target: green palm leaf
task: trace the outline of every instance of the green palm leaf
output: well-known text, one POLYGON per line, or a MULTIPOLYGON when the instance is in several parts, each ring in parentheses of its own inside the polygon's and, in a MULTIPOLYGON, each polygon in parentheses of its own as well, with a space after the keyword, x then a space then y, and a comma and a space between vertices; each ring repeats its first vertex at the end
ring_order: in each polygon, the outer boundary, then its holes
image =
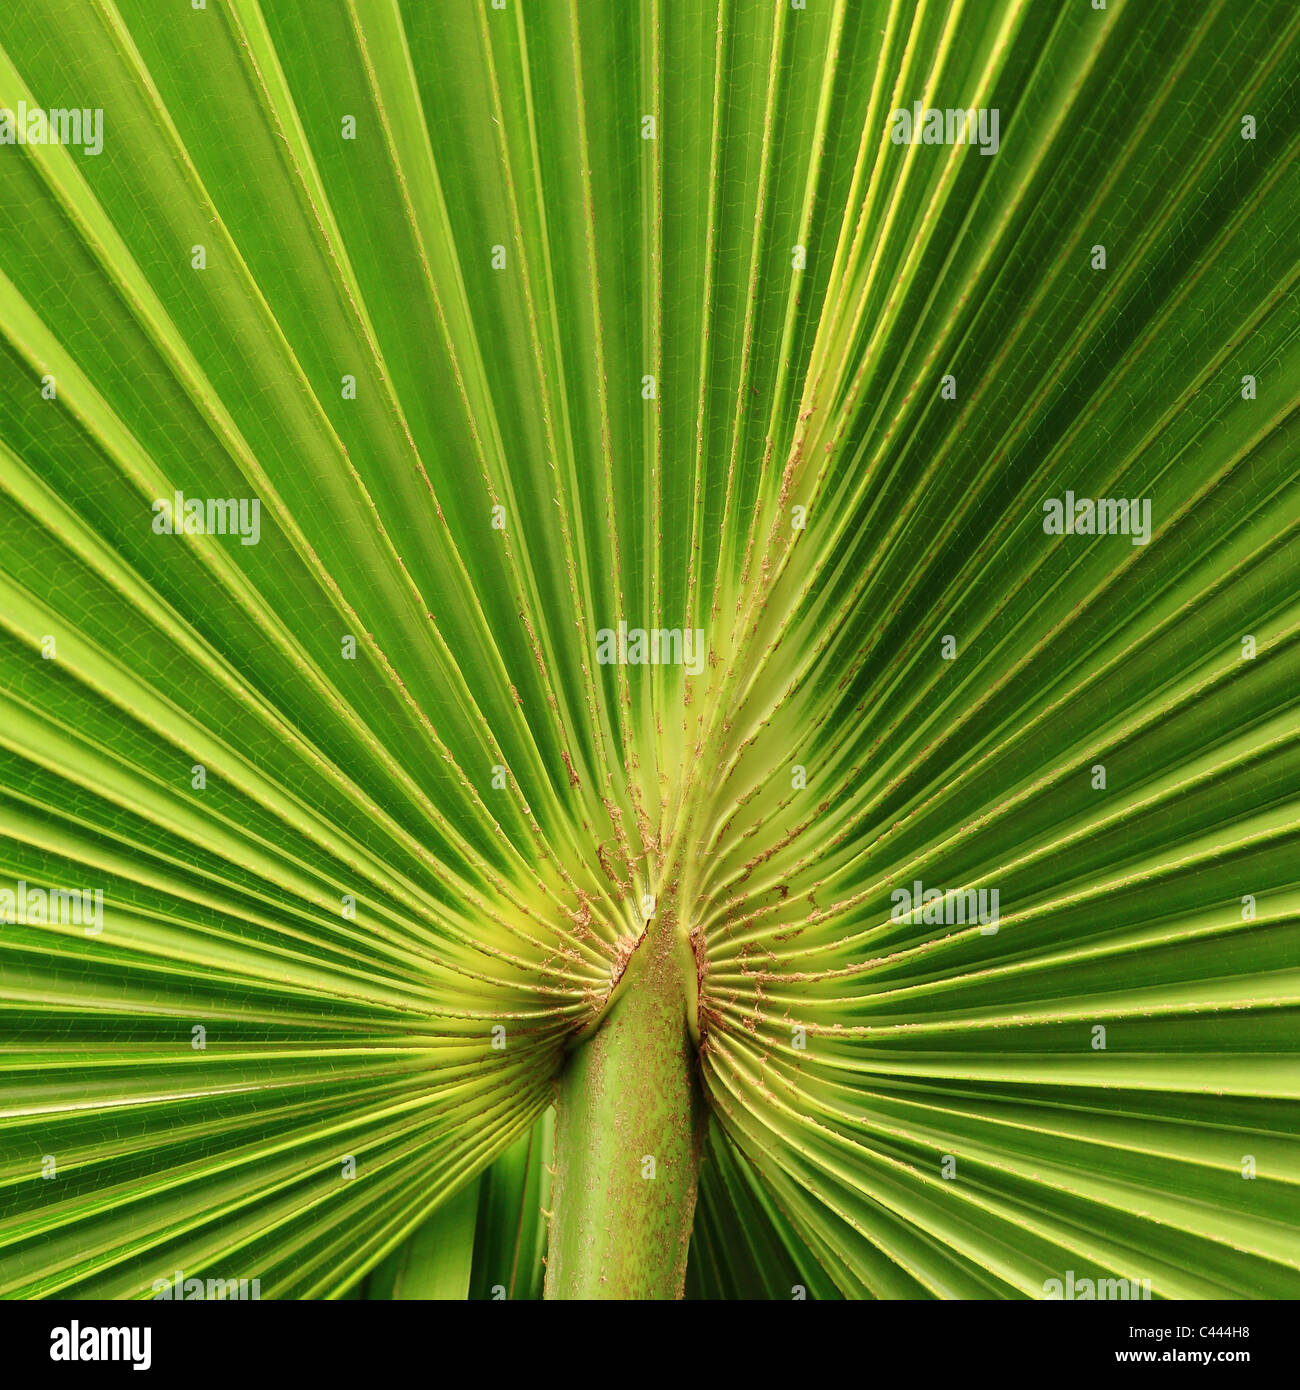
POLYGON ((173 1276, 258 1278, 267 1296, 527 1297, 554 1295, 1040 1298, 1055 1278, 1145 1278, 1156 1297, 1293 1297, 1300 1290, 1297 1024, 1300 794, 1297 694, 1299 10, 1281 0, 1144 5, 556 0, 215 0, 161 16, 154 0, 49 0, 4 16, 0 108, 103 111, 103 143, 0 142, 0 701, 0 885, 14 905, 0 932, 0 1295, 147 1297, 173 1276), (998 143, 899 143, 893 112, 997 111, 998 143), (1133 498, 1130 535, 1051 532, 1051 503, 1133 498), (245 500, 244 535, 154 528, 176 498, 245 500), (18 908, 52 889, 102 894, 102 920, 45 920, 18 908), (659 662, 608 661, 619 625, 663 634, 659 662), (992 921, 949 920, 964 890, 998 895, 992 921))

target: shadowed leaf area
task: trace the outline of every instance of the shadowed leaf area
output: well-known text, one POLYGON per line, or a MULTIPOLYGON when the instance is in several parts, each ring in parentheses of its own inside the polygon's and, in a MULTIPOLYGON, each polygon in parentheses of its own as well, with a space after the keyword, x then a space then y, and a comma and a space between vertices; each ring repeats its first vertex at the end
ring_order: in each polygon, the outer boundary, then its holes
POLYGON ((585 1290, 709 1298, 1041 1298, 1067 1282, 1132 1280, 1155 1298, 1300 1297, 1297 1017, 1300 896, 1300 417, 1300 8, 1288 0, 1039 4, 1021 0, 206 0, 46 0, 4 6, 0 51, 0 1297, 150 1297, 182 1279, 258 1279, 261 1298, 525 1298, 585 1290))

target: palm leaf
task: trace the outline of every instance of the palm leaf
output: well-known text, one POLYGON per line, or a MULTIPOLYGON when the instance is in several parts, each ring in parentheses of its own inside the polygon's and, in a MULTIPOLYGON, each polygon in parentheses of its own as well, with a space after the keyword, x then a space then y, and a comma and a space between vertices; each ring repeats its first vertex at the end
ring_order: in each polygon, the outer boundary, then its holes
MULTIPOLYGON (((258 1276, 265 1297, 389 1296, 537 1297, 547 1214, 566 1187, 567 1078, 650 977, 625 970, 652 937, 682 951, 696 1098, 710 1119, 686 1283, 700 1297, 1039 1297, 1053 1277, 1146 1278, 1158 1297, 1287 1297, 1300 1291, 1296 1042, 1300 746, 1297 742, 1297 121, 1300 12, 1282 0, 1175 7, 935 3, 488 0, 215 0, 162 17, 151 0, 51 0, 7 14, 0 44, 0 106, 102 108, 103 154, 68 144, 0 145, 0 515, 0 888, 100 890, 103 930, 33 920, 0 927, 0 1294, 147 1298, 162 1278, 258 1276), (893 142, 891 113, 914 106, 999 111, 1000 148, 893 142), (1046 532, 1044 503, 1064 497, 1149 501, 1150 539, 1046 532), (703 664, 601 664, 597 633, 617 626, 705 634, 703 664), (261 534, 157 534, 155 501, 257 499, 261 534), (997 932, 894 911, 915 885, 999 893, 997 932)), ((690 1231, 697 1130, 675 1194, 690 1231)), ((618 1125, 593 1119, 580 1139, 618 1144, 618 1125)))

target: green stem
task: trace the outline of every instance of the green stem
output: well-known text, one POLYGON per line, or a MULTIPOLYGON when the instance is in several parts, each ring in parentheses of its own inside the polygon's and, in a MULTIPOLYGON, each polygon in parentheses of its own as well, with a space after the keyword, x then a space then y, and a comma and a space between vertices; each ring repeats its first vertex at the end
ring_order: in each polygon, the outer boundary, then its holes
POLYGON ((695 963, 677 927, 673 907, 664 905, 630 960, 622 988, 602 1024, 571 1056, 560 1081, 555 1142, 555 1175, 545 1297, 564 1299, 668 1299, 681 1297, 696 1198, 702 1109, 686 1013, 694 997, 695 963))

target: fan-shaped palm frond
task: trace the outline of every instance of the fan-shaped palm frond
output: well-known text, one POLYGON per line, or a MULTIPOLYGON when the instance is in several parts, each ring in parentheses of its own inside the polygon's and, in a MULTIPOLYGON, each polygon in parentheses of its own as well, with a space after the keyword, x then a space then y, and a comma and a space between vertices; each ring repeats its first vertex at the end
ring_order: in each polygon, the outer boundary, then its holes
POLYGON ((1297 1111, 1298 728, 1300 10, 1282 0, 1176 6, 818 0, 275 0, 41 0, 0 20, 0 517, 0 1294, 147 1297, 181 1279, 258 1278, 262 1297, 387 1297, 540 1296, 586 1295, 1040 1298, 1056 1278, 1147 1279, 1156 1297, 1293 1297, 1300 1289, 1297 1111))

